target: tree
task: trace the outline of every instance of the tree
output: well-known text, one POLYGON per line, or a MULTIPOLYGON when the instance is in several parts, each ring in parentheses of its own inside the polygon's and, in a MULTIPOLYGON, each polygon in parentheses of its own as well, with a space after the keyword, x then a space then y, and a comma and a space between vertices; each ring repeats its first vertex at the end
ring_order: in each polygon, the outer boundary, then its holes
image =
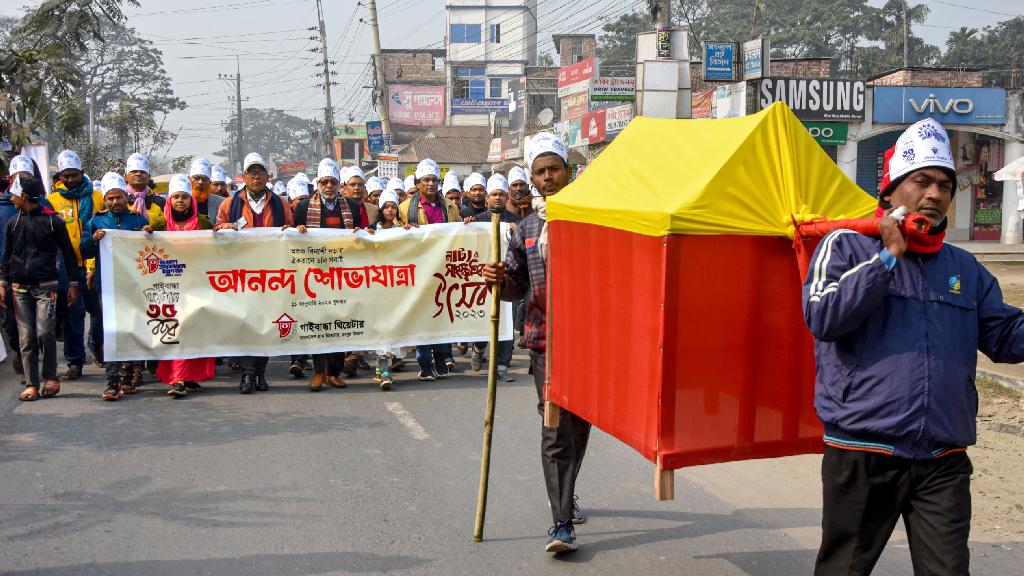
POLYGON ((542 66, 549 67, 554 65, 554 61, 552 55, 548 52, 544 52, 538 57, 537 64, 538 66, 542 66))
MULTIPOLYGON (((253 151, 260 153, 269 163, 271 154, 277 161, 307 160, 307 164, 316 164, 320 159, 317 152, 320 145, 313 137, 316 124, 312 121, 274 109, 245 108, 242 114, 244 138, 246 153, 253 151)), ((224 148, 215 154, 230 161, 235 160, 237 115, 232 114, 225 126, 225 136, 222 142, 224 148)))
POLYGON ((635 59, 636 35, 640 32, 650 30, 652 25, 648 14, 636 12, 619 15, 617 19, 602 26, 603 33, 598 40, 597 55, 605 72, 610 67, 621 68, 619 67, 635 68, 635 59))
POLYGON ((1017 87, 1021 86, 1024 62, 1024 17, 1016 17, 982 29, 977 29, 964 27, 951 33, 946 42, 947 50, 940 61, 946 67, 985 68, 985 85, 1017 87))
POLYGON ((193 155, 184 155, 173 158, 170 164, 171 171, 175 173, 187 173, 194 157, 193 155))

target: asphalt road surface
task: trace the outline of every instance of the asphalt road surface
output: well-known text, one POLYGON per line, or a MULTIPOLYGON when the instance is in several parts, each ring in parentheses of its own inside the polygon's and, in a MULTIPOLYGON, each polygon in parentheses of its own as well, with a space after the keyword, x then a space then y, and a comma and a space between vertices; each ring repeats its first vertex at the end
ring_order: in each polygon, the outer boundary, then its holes
MULTIPOLYGON (((676 500, 658 503, 653 496, 653 466, 624 445, 595 429, 577 491, 591 520, 578 528, 579 551, 555 557, 544 552, 550 518, 539 463, 540 420, 524 356, 516 354, 514 382, 500 385, 495 426, 490 498, 484 543, 472 543, 486 385, 483 376, 462 374, 434 383, 419 383, 407 369, 392 392, 380 392, 366 377, 351 381, 348 389, 308 393, 304 381, 291 380, 281 359, 271 363, 271 391, 247 396, 237 394, 237 377, 221 366, 218 380, 188 399, 169 400, 162 385, 148 382, 138 394, 113 403, 99 400, 103 385, 99 369, 89 368, 85 379, 65 384, 59 397, 25 404, 15 400, 19 381, 6 363, 0 372, 0 573, 23 576, 92 575, 312 575, 389 573, 443 575, 514 574, 604 574, 809 575, 820 533, 819 456, 705 466, 676 473, 676 500)), ((974 575, 1020 574, 1024 561, 1021 544, 972 542, 974 575)), ((897 530, 875 574, 912 574, 904 532, 897 530)))

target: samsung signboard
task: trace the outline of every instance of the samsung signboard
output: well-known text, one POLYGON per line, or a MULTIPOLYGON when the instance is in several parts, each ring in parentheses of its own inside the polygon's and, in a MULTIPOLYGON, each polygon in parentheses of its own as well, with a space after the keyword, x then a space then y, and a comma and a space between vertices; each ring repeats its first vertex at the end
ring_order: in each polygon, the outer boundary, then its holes
POLYGON ((875 87, 874 92, 873 117, 875 123, 910 124, 924 118, 931 117, 943 124, 1001 125, 1006 124, 1006 91, 1000 88, 948 88, 926 87, 875 87))
POLYGON ((799 119, 810 121, 851 121, 862 122, 865 118, 865 85, 862 81, 822 78, 765 78, 759 82, 758 96, 759 108, 763 109, 775 102, 785 102, 799 119))

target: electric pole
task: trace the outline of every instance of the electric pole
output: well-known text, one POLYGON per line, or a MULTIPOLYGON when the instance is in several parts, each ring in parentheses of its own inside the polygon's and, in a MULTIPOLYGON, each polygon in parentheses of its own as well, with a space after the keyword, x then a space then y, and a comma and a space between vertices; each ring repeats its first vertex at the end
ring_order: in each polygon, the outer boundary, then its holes
POLYGON ((324 133, 325 137, 326 154, 331 157, 334 157, 333 148, 333 130, 334 126, 333 111, 330 88, 332 84, 327 49, 327 43, 325 25, 322 4, 322 0, 316 0, 317 9, 319 24, 319 31, 322 55, 323 75, 324 79, 323 83, 325 98, 325 129, 324 133))
POLYGON ((236 143, 236 148, 237 160, 240 165, 243 160, 245 155, 244 150, 242 112, 240 62, 238 56, 236 56, 236 75, 219 74, 218 77, 225 80, 234 81, 236 89, 236 122, 237 126, 236 143))
POLYGON ((648 6, 651 12, 654 23, 655 29, 664 28, 669 28, 671 25, 671 0, 648 0, 648 6))
POLYGON ((903 67, 905 68, 909 67, 909 61, 910 49, 909 45, 910 27, 908 17, 908 0, 903 0, 902 5, 903 31, 903 67))
POLYGON ((387 94, 385 83, 377 14, 375 0, 369 0, 368 8, 373 39, 376 94, 377 98, 380 103, 382 130, 385 142, 385 152, 390 153, 391 130, 387 94))

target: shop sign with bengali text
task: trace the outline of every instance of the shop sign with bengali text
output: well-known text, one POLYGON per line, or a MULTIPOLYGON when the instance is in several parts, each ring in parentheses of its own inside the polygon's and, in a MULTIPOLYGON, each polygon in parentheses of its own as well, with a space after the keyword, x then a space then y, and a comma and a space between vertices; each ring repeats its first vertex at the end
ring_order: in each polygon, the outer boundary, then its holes
POLYGON ((499 138, 493 138, 490 143, 488 152, 487 161, 493 163, 500 162, 502 159, 502 138, 498 137, 499 138))
POLYGON ((375 153, 383 152, 385 150, 384 143, 382 121, 366 121, 366 128, 368 147, 370 152, 375 153))
POLYGON ((568 120, 580 118, 589 111, 589 95, 584 92, 571 95, 561 99, 561 114, 560 118, 564 120, 568 120))
POLYGON ((632 104, 626 104, 607 109, 605 111, 605 127, 606 137, 610 137, 622 131, 629 123, 632 119, 634 114, 634 109, 632 104))
POLYGON ((453 98, 451 102, 451 114, 479 114, 484 115, 492 113, 506 113, 509 109, 509 100, 500 98, 473 99, 469 98, 453 98))
POLYGON ((729 42, 705 42, 704 49, 703 76, 705 80, 716 81, 732 81, 736 79, 735 61, 736 51, 736 44, 729 42))
POLYGON ((769 41, 767 38, 758 38, 743 43, 742 47, 743 57, 743 80, 749 80, 758 79, 769 75, 770 60, 768 56, 770 54, 769 41))
POLYGON ((635 101, 636 81, 635 77, 599 77, 594 79, 591 88, 591 99, 594 101, 635 101))
POLYGON ((277 163, 277 176, 282 178, 285 177, 292 177, 300 172, 304 172, 306 168, 306 164, 305 161, 296 161, 292 162, 281 162, 277 163))
POLYGON ((443 124, 445 119, 446 88, 441 86, 389 85, 387 94, 388 100, 388 112, 391 122, 402 125, 419 126, 433 126, 443 124))

